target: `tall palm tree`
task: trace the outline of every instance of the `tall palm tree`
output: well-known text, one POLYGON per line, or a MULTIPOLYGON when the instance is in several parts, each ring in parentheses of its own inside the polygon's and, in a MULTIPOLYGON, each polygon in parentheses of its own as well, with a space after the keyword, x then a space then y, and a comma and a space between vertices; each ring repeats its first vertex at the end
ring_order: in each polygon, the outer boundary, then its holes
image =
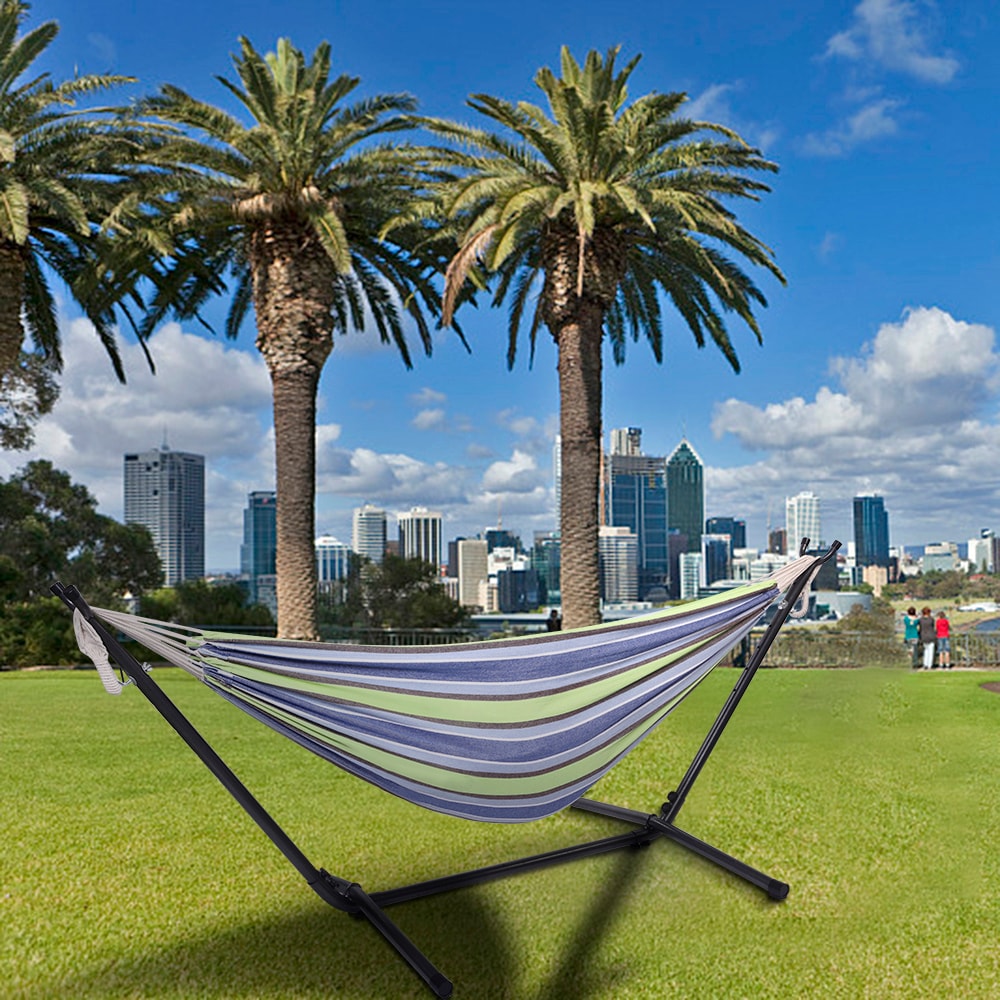
POLYGON ((86 75, 56 84, 45 74, 32 75, 32 66, 59 33, 54 21, 19 35, 29 7, 21 0, 1 0, 0 5, 0 445, 16 449, 30 446, 34 421, 51 407, 58 395, 56 379, 62 365, 55 302, 49 277, 60 278, 92 323, 111 360, 116 375, 124 382, 124 373, 114 337, 115 304, 129 289, 102 266, 101 227, 115 227, 115 213, 136 169, 136 151, 149 133, 136 123, 126 124, 111 109, 75 110, 76 100, 128 81, 120 76, 86 75), (24 350, 26 333, 33 349, 24 350))
POLYGON ((431 281, 434 269, 406 249, 423 226, 402 227, 389 242, 378 238, 381 228, 414 194, 414 175, 403 148, 376 139, 409 127, 414 100, 406 95, 378 96, 347 104, 359 80, 344 74, 330 80, 330 47, 324 41, 309 60, 286 39, 279 40, 276 52, 262 57, 244 37, 233 60, 239 83, 218 79, 249 115, 249 124, 170 85, 144 102, 141 110, 178 130, 149 157, 155 174, 142 194, 154 224, 147 233, 148 244, 166 254, 164 265, 151 276, 155 284, 143 330, 148 333, 169 311, 184 318, 197 316, 207 299, 233 285, 225 332, 233 337, 253 306, 259 347, 272 380, 276 456, 278 632, 282 637, 310 639, 316 634, 316 576, 314 537, 316 393, 321 371, 334 345, 334 335, 374 323, 383 342, 394 344, 408 367, 412 362, 403 329, 408 315, 427 354, 433 339, 426 315, 439 316, 441 300, 431 281))
POLYGON ((701 347, 711 338, 737 372, 740 366, 721 313, 734 311, 760 340, 753 304, 767 305, 763 295, 746 273, 726 255, 730 252, 784 280, 769 248, 743 228, 723 201, 731 197, 756 199, 767 187, 748 174, 778 169, 728 128, 678 116, 686 97, 682 93, 647 94, 629 103, 626 86, 638 57, 616 72, 617 49, 589 53, 582 68, 564 47, 559 78, 545 67, 534 78, 548 101, 548 113, 536 105, 476 93, 467 103, 502 129, 498 133, 441 120, 426 123, 456 145, 431 152, 429 163, 440 172, 435 202, 418 205, 407 219, 443 211, 460 245, 447 269, 443 321, 449 322, 468 278, 480 285, 494 277, 493 305, 508 300, 508 365, 513 365, 522 319, 530 313, 529 339, 533 355, 537 331, 543 322, 557 345, 560 399, 562 582, 564 625, 571 627, 599 621, 598 507, 602 384, 602 342, 607 337, 615 363, 623 363, 627 339, 647 339, 657 362, 662 361, 663 298, 673 305, 701 347))

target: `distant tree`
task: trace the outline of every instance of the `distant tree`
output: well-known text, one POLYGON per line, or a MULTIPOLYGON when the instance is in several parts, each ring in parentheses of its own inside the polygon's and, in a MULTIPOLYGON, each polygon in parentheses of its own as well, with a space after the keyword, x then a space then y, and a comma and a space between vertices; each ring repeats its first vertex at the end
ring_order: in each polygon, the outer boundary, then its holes
POLYGON ((248 604, 246 590, 236 582, 216 584, 203 580, 181 581, 172 588, 163 588, 144 595, 141 602, 141 612, 144 616, 185 625, 205 627, 250 626, 274 626, 273 616, 265 605, 248 604))
POLYGON ((422 560, 387 555, 380 564, 366 562, 355 564, 356 571, 348 577, 341 614, 335 604, 329 607, 325 617, 337 624, 355 627, 386 628, 453 628, 462 626, 468 621, 469 613, 460 603, 449 597, 442 584, 435 566, 422 560))
POLYGON ((79 662, 80 657, 73 634, 72 619, 60 601, 48 594, 54 580, 76 585, 90 602, 100 606, 121 607, 123 594, 138 595, 162 582, 161 564, 147 528, 122 524, 96 511, 96 501, 84 486, 73 483, 69 475, 54 468, 49 461, 33 461, 0 485, 0 666, 23 666, 79 662))

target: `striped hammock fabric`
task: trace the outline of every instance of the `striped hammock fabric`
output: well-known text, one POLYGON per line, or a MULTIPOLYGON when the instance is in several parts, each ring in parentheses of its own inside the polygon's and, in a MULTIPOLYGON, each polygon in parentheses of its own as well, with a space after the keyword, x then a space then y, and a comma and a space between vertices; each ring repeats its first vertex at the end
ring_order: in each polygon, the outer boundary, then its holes
POLYGON ((692 603, 615 623, 526 637, 449 646, 389 647, 294 642, 206 632, 94 608, 102 620, 189 672, 258 720, 349 772, 411 802, 449 815, 490 822, 524 822, 555 813, 574 802, 663 720, 690 690, 742 639, 776 597, 817 562, 810 556, 786 566, 779 576, 692 603))

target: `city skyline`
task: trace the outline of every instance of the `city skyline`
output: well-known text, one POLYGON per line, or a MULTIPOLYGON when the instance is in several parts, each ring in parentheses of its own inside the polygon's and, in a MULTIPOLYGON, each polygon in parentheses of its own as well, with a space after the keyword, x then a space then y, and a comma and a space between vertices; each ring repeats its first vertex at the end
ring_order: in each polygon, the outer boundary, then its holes
MULTIPOLYGON (((782 167, 759 204, 739 208, 741 220, 774 249, 789 285, 755 274, 770 305, 759 312, 763 347, 735 321, 729 329, 744 370, 736 376, 712 345, 700 352, 679 318, 666 312, 662 367, 643 343, 629 344, 623 368, 605 359, 604 429, 641 426, 646 452, 667 455, 686 436, 705 462, 705 515, 745 518, 749 544, 764 549, 767 529, 781 522, 785 498, 810 489, 823 498, 823 534, 852 539, 852 498, 878 492, 891 512, 893 546, 966 540, 995 525, 1000 504, 1000 353, 997 348, 997 190, 992 178, 998 142, 988 114, 1000 91, 994 56, 1000 27, 981 1, 946 11, 895 0, 839 5, 777 4, 762 13, 732 1, 690 10, 638 2, 629 17, 611 18, 605 6, 583 0, 564 18, 557 3, 532 20, 538 30, 525 39, 518 17, 533 9, 512 3, 489 32, 476 31, 482 13, 470 8, 440 13, 373 3, 205 10, 180 0, 169 9, 112 0, 94 6, 52 0, 32 6, 31 25, 54 17, 62 29, 41 67, 61 79, 78 71, 136 74, 140 94, 167 80, 234 111, 214 74, 232 75, 229 57, 243 33, 264 53, 283 35, 307 52, 328 37, 336 70, 360 75, 359 96, 402 91, 415 93, 424 113, 476 121, 463 103, 473 90, 535 101, 531 79, 540 65, 557 66, 561 43, 578 55, 621 42, 623 59, 642 53, 630 91, 686 90, 690 115, 733 127, 782 167)), ((525 538, 556 526, 551 454, 559 420, 554 346, 541 329, 531 365, 525 344, 511 373, 505 367, 506 315, 483 304, 460 317, 472 354, 450 332, 437 333, 433 359, 417 357, 410 373, 373 333, 339 337, 320 386, 317 435, 319 486, 316 531, 350 541, 352 511, 367 501, 394 513, 421 504, 442 512, 444 538, 473 534, 500 519, 525 538)), ((233 343, 196 325, 163 324, 150 339, 156 377, 125 330, 119 340, 129 385, 118 386, 92 330, 64 301, 62 399, 39 427, 35 449, 0 455, 0 477, 43 457, 92 489, 102 512, 122 519, 119 455, 148 448, 167 431, 172 447, 206 455, 206 568, 237 568, 245 498, 251 491, 275 489, 270 384, 249 323, 233 343)), ((224 301, 208 307, 205 318, 220 330, 224 301)))

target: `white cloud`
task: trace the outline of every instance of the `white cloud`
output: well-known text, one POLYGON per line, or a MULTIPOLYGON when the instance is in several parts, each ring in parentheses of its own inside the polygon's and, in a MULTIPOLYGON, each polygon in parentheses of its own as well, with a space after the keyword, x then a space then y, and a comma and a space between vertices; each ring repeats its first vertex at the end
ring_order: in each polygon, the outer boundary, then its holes
POLYGON ((826 56, 845 58, 856 63, 869 63, 881 68, 913 77, 928 83, 944 84, 950 81, 960 68, 957 60, 950 56, 931 54, 923 25, 918 24, 918 12, 916 5, 902 0, 863 0, 854 10, 854 21, 848 29, 829 38, 826 50, 826 56))
POLYGON ((716 406, 711 429, 717 437, 731 433, 747 450, 765 453, 754 465, 705 472, 713 509, 730 507, 762 517, 770 504, 776 525, 782 523, 784 511, 776 509, 785 496, 805 488, 814 489, 832 506, 848 512, 851 495, 873 487, 884 495, 890 512, 914 532, 925 526, 930 538, 954 520, 948 512, 961 510, 972 522, 993 517, 1000 497, 1000 476, 995 472, 1000 433, 997 412, 1000 364, 992 328, 959 320, 939 308, 913 308, 899 322, 884 324, 856 358, 834 358, 829 369, 837 384, 820 386, 811 402, 801 397, 758 406, 732 398, 716 406))
POLYGON ((803 152, 808 155, 823 156, 838 156, 846 154, 859 145, 899 133, 897 113, 904 103, 894 98, 882 98, 866 104, 837 125, 822 133, 812 133, 806 136, 803 142, 803 152))
POLYGON ((447 400, 446 394, 428 387, 424 387, 418 392, 410 395, 409 399, 414 406, 421 407, 426 407, 438 404, 444 404, 447 400))
POLYGON ((446 419, 445 410, 438 408, 431 409, 424 409, 417 413, 411 421, 411 425, 418 430, 444 429, 446 419))
POLYGON ((542 475, 533 456, 519 449, 515 449, 510 459, 493 462, 484 473, 482 479, 482 488, 489 493, 507 492, 526 493, 542 485, 542 475))

